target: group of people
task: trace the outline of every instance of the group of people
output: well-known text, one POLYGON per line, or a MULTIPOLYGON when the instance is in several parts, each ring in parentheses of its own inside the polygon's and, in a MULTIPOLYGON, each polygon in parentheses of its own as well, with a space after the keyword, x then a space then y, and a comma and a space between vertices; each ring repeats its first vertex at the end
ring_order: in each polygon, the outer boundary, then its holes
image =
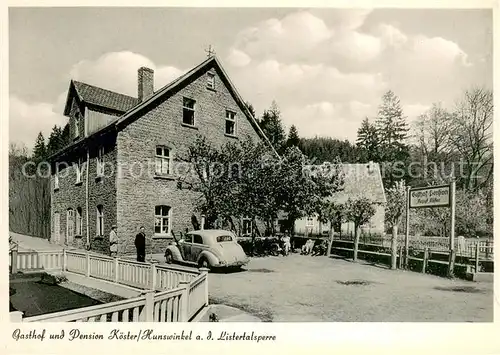
MULTIPOLYGON (((135 244, 137 256, 137 261, 141 262, 145 262, 146 250, 146 239, 145 230, 143 226, 141 226, 138 233, 135 238, 135 244)), ((112 225, 110 234, 109 235, 109 253, 111 257, 117 257, 118 247, 118 238, 116 230, 116 225, 112 225)))
POLYGON ((325 255, 326 252, 328 248, 328 241, 324 240, 323 239, 320 243, 316 244, 314 240, 310 239, 308 239, 301 249, 301 254, 304 255, 309 255, 314 256, 325 255))

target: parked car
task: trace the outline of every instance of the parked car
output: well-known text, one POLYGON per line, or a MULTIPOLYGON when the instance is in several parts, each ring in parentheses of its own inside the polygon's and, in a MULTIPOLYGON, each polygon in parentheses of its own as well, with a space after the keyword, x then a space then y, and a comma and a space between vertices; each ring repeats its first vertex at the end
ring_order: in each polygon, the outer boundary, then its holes
POLYGON ((200 267, 212 268, 233 267, 239 268, 247 264, 249 259, 238 242, 235 236, 232 232, 224 230, 199 230, 186 233, 175 245, 169 245, 165 252, 165 259, 166 263, 171 263, 176 262, 181 263, 194 264, 200 267))

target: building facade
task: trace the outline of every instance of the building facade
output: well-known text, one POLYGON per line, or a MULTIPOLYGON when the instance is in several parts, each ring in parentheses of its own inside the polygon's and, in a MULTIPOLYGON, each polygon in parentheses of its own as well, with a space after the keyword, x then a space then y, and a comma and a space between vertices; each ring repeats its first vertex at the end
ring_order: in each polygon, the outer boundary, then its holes
POLYGON ((119 242, 118 253, 122 255, 135 252, 134 239, 140 226, 144 226, 147 237, 147 252, 163 252, 172 239, 172 235, 193 228, 193 218, 201 222, 201 216, 194 210, 198 194, 179 185, 179 177, 189 174, 190 165, 185 163, 188 149, 200 135, 217 145, 249 137, 255 140, 267 140, 216 57, 211 57, 161 89, 154 91, 154 72, 146 67, 138 70, 138 97, 134 98, 75 81, 70 82, 65 113, 69 117, 70 133, 74 140, 72 144, 51 157, 53 172, 51 179, 52 189, 51 207, 52 225, 51 238, 53 242, 107 253, 109 246, 109 233, 112 225, 116 224, 119 242))
MULTIPOLYGON (((365 197, 372 201, 375 209, 375 213, 370 222, 360 227, 363 233, 378 234, 383 234, 385 230, 385 209, 386 199, 379 164, 370 162, 366 164, 342 164, 342 172, 344 179, 344 183, 343 190, 336 193, 330 199, 340 204, 344 203, 350 198, 365 197)), ((300 219, 295 222, 295 234, 305 236, 313 236, 328 235, 330 228, 330 223, 322 223, 315 214, 300 219)), ((344 222, 333 227, 335 233, 343 235, 354 235, 355 231, 354 222, 344 222)))

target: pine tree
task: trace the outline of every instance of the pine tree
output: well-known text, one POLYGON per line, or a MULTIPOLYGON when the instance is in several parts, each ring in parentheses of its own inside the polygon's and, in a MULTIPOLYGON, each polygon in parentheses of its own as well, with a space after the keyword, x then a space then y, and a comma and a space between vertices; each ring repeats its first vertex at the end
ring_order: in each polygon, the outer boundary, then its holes
POLYGON ((39 132, 33 150, 33 156, 32 154, 33 160, 34 160, 39 162, 46 158, 46 155, 47 151, 45 143, 45 139, 42 133, 43 132, 39 132))
POLYGON ((369 122, 368 118, 365 118, 362 122, 361 126, 357 132, 357 137, 356 144, 359 149, 362 156, 361 160, 372 161, 378 161, 379 156, 378 158, 379 141, 376 127, 369 122))
POLYGON ((53 154, 62 148, 62 129, 56 125, 54 125, 54 126, 48 140, 47 147, 47 155, 50 155, 49 156, 53 154))
POLYGON ((379 108, 378 115, 375 124, 377 131, 381 149, 381 158, 387 161, 403 160, 407 154, 408 150, 406 143, 407 136, 409 129, 405 119, 399 98, 390 90, 382 96, 382 103, 379 108))
POLYGON ((300 138, 298 132, 298 131, 295 125, 292 125, 290 128, 288 135, 287 144, 286 142, 287 147, 294 146, 300 147, 300 138))
POLYGON ((253 106, 250 102, 246 101, 248 102, 245 103, 249 111, 253 118, 254 117, 255 119, 255 110, 253 106))
POLYGON ((271 143, 278 153, 282 153, 285 147, 286 137, 284 129, 281 121, 279 109, 275 101, 273 101, 269 110, 264 111, 262 118, 259 122, 261 128, 270 141, 271 143))

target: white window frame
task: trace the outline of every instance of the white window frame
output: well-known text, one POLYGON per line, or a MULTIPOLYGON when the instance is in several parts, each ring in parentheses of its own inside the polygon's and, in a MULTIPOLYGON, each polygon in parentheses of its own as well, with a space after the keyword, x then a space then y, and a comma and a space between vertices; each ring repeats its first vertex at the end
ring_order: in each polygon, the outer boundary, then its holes
POLYGON ((196 126, 196 100, 187 97, 183 97, 182 119, 182 123, 183 125, 192 126, 192 127, 196 126), (193 124, 184 122, 184 113, 186 110, 191 111, 192 111, 193 115, 192 123, 193 124), (193 102, 193 106, 192 108, 187 106, 186 105, 186 101, 188 101, 193 102))
POLYGON ((103 237, 104 235, 104 206, 102 205, 97 205, 96 208, 96 236, 103 237))
POLYGON ((81 207, 77 207, 75 215, 75 235, 78 236, 82 236, 83 219, 82 218, 82 211, 81 207))
POLYGON ((96 160, 96 171, 97 177, 101 177, 104 176, 104 146, 103 148, 102 146, 98 148, 96 160))
POLYGON ((154 214, 155 212, 154 234, 156 236, 169 236, 171 235, 172 225, 172 207, 167 205, 157 205, 156 204, 154 214), (164 230, 165 220, 167 220, 168 226, 166 233, 162 231, 164 230), (160 220, 160 224, 159 225, 160 230, 161 231, 157 232, 157 222, 158 218, 160 220), (168 208, 168 210, 167 215, 163 215, 163 208, 168 208), (157 209, 159 206, 160 210, 159 214, 157 214, 157 209))
POLYGON ((215 73, 209 72, 207 74, 207 88, 213 90, 215 90, 215 80, 216 76, 215 73))
POLYGON ((225 117, 225 121, 224 130, 226 135, 232 136, 236 136, 237 128, 236 116, 236 112, 231 110, 226 110, 225 117), (228 133, 227 127, 227 123, 229 122, 233 123, 233 133, 228 133))
POLYGON ((157 145, 155 148, 155 175, 170 175, 172 170, 173 152, 172 148, 164 145, 157 145), (166 171, 164 169, 165 164, 168 164, 166 171), (159 148, 161 151, 161 153, 158 153, 159 148), (165 153, 168 152, 168 155, 165 153))
POLYGON ((73 209, 68 207, 66 217, 66 242, 70 242, 72 241, 75 234, 75 214, 73 209))
POLYGON ((314 225, 314 217, 312 216, 307 216, 306 219, 306 227, 313 227, 314 225))
POLYGON ((252 223, 252 219, 248 217, 244 217, 243 219, 242 217, 242 236, 251 235, 252 233, 253 226, 252 223), (250 224, 249 229, 248 233, 245 229, 245 222, 249 222, 250 224))
POLYGON ((54 190, 58 190, 59 188, 59 167, 57 162, 55 165, 54 182, 54 190))

